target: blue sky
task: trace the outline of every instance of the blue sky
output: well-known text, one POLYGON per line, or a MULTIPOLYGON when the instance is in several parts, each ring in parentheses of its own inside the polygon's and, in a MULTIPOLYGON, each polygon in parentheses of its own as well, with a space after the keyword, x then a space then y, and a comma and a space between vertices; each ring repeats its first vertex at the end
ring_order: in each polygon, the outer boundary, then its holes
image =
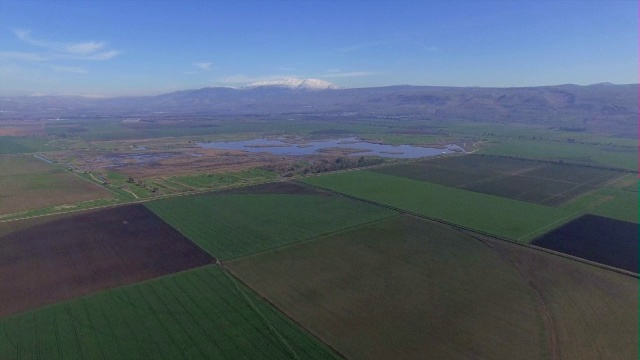
POLYGON ((286 77, 317 78, 345 87, 364 87, 402 84, 466 86, 532 86, 568 83, 587 84, 601 82, 638 83, 638 5, 636 0, 585 0, 575 1, 547 0, 395 1, 387 2, 366 0, 338 1, 174 1, 168 0, 146 1, 25 1, 3 0, 0 4, 0 94, 142 95, 209 86, 242 86, 252 82, 273 80, 286 77))

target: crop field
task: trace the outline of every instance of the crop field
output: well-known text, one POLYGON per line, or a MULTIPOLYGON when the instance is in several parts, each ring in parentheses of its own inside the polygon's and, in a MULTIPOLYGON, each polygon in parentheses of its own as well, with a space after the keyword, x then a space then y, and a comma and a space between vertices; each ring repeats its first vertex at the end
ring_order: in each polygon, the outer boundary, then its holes
POLYGON ((637 329, 637 279, 534 250, 491 239, 477 240, 461 231, 410 216, 402 215, 337 234, 231 261, 225 265, 244 282, 318 337, 348 358, 387 359, 423 359, 426 353, 431 358, 466 358, 535 359, 547 358, 632 359, 638 356, 637 329))
POLYGON ((138 284, 96 294, 10 317, 0 319, 0 359, 257 359, 284 359, 289 358, 312 359, 333 359, 338 357, 322 344, 224 272, 213 265, 138 284))
POLYGON ((146 206, 197 244, 218 259, 229 259, 308 239, 335 231, 395 215, 395 211, 331 195, 327 193, 305 189, 298 185, 290 183, 276 187, 268 184, 264 187, 258 186, 236 192, 224 192, 160 200, 146 203, 146 206), (276 189, 274 193, 270 193, 271 189, 276 189))
POLYGON ((638 223, 639 219, 638 214, 638 191, 623 190, 612 188, 602 188, 583 195, 567 203, 562 205, 562 208, 571 211, 578 211, 593 214, 610 218, 629 222, 638 223))
POLYGON ((585 215, 553 230, 534 240, 532 244, 600 263, 638 273, 638 224, 592 215, 585 215))
POLYGON ((611 180, 620 176, 620 172, 580 166, 544 163, 536 161, 489 156, 469 155, 426 160, 424 161, 379 168, 372 171, 385 174, 405 177, 416 180, 425 181, 467 190, 550 206, 556 206, 595 189, 611 180))
POLYGON ((0 317, 125 284, 129 284, 211 263, 213 259, 143 206, 138 204, 63 217, 58 219, 40 223, 34 220, 27 220, 25 226, 2 224, 5 232, 0 238, 0 298, 2 302, 0 317))
POLYGON ((10 154, 27 153, 39 151, 49 151, 54 150, 56 148, 48 147, 45 140, 34 138, 17 137, 9 136, 0 136, 0 155, 10 154))
POLYGON ((556 359, 592 359, 615 360, 638 359, 638 279, 596 267, 511 244, 495 241, 493 247, 511 261, 521 274, 524 280, 531 284, 544 304, 547 313, 553 324, 553 331, 556 359))
POLYGON ((554 160, 560 160, 591 165, 596 165, 635 171, 638 171, 638 159, 637 146, 605 145, 595 145, 575 143, 571 143, 564 141, 540 141, 518 140, 515 139, 506 141, 488 148, 481 151, 481 154, 513 156, 535 159, 554 160))
POLYGON ((538 304, 534 293, 511 266, 489 247, 465 234, 446 226, 406 215, 402 215, 337 234, 232 261, 226 265, 239 278, 318 337, 348 358, 377 359, 424 359, 426 353, 431 358, 542 359, 547 352, 546 331, 542 317, 537 312, 538 304))
POLYGON ((29 156, 14 156, 12 157, 0 157, 0 208, 0 215, 57 205, 61 205, 109 197, 114 196, 110 192, 93 183, 81 179, 61 169, 29 156))
POLYGON ((573 217, 573 213, 559 209, 444 186, 370 171, 352 171, 350 172, 306 178, 303 182, 367 200, 398 208, 465 227, 523 242, 530 240, 541 231, 548 231, 573 217))

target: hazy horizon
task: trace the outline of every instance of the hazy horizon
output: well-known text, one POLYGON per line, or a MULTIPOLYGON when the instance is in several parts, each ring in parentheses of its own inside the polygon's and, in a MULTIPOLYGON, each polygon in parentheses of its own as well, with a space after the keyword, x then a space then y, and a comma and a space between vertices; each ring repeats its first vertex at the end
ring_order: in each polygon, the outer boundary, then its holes
POLYGON ((344 88, 356 88, 401 85, 430 86, 528 87, 567 84, 587 85, 598 83, 635 84, 638 80, 638 2, 636 1, 479 1, 322 2, 215 2, 194 1, 180 2, 114 1, 78 2, 4 1, 0 7, 0 95, 55 95, 114 96, 154 95, 173 91, 222 86, 239 88, 253 82, 293 78, 312 78, 324 80, 344 88))

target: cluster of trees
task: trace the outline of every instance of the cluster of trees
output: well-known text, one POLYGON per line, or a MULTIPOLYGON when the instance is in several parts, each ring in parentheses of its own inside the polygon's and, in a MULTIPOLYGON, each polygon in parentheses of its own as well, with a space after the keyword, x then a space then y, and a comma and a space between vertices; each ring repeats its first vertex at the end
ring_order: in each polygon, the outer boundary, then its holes
POLYGON ((131 176, 129 176, 127 180, 127 182, 132 184, 136 184, 141 187, 149 189, 152 193, 156 193, 159 190, 158 187, 151 187, 149 186, 141 180, 137 180, 137 181, 131 176))

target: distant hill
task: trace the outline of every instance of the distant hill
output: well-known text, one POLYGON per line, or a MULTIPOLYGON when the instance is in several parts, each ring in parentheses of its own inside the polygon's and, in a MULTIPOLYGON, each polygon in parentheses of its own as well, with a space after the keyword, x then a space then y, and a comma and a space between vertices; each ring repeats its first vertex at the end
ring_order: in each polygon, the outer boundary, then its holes
POLYGON ((304 80, 288 79, 283 81, 256 83, 241 89, 216 87, 180 91, 156 96, 104 98, 92 98, 73 96, 0 97, 0 119, 85 117, 102 115, 115 116, 151 116, 160 112, 175 114, 205 114, 225 116, 248 115, 283 115, 365 117, 386 117, 516 123, 532 123, 600 130, 636 131, 638 115, 638 84, 616 85, 606 83, 583 86, 569 84, 555 86, 506 88, 415 86, 396 86, 369 88, 337 89, 332 84, 319 80, 310 79, 304 80))

